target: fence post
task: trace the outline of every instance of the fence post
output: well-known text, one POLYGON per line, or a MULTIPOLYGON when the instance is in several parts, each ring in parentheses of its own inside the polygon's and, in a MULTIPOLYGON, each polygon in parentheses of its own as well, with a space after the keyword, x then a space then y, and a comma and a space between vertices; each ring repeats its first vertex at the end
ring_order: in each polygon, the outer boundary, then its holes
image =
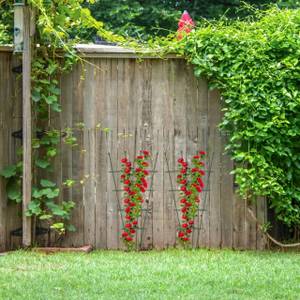
POLYGON ((32 181, 32 127, 31 104, 31 27, 31 10, 29 6, 24 6, 24 38, 23 61, 23 123, 23 194, 23 204, 22 208, 23 212, 23 217, 22 221, 23 227, 23 236, 22 243, 24 247, 29 247, 32 243, 32 222, 31 218, 26 216, 26 211, 31 200, 32 188, 31 189, 32 181))

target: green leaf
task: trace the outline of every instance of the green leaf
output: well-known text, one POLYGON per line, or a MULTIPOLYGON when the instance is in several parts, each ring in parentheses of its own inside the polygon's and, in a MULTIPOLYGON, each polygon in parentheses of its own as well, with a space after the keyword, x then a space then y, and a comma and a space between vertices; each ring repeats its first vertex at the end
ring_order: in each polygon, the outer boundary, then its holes
POLYGON ((58 100, 56 95, 52 95, 45 97, 45 100, 47 104, 51 105, 57 102, 58 100))
POLYGON ((51 189, 49 188, 44 190, 44 194, 48 199, 52 199, 58 197, 59 195, 60 190, 58 188, 54 189, 51 189))
POLYGON ((6 189, 7 195, 9 200, 15 201, 17 203, 21 203, 22 201, 21 185, 19 184, 14 180, 10 180, 7 184, 6 189))
POLYGON ((35 102, 39 102, 41 99, 41 93, 35 89, 35 91, 34 89, 32 93, 31 97, 32 95, 32 100, 35 102))
POLYGON ((53 216, 49 214, 46 214, 39 216, 39 219, 42 220, 48 220, 52 218, 53 216))
POLYGON ((53 94, 58 96, 58 94, 59 96, 61 92, 60 89, 53 85, 51 85, 48 90, 49 90, 49 92, 53 94))
POLYGON ((36 215, 37 215, 41 214, 42 210, 41 211, 40 204, 42 204, 38 201, 31 201, 28 206, 28 210, 31 214, 36 215))
POLYGON ((61 112, 62 111, 61 106, 59 103, 56 102, 51 104, 51 109, 55 112, 61 112))
POLYGON ((68 224, 66 228, 67 230, 67 231, 71 232, 75 232, 76 230, 75 226, 71 224, 69 224, 69 226, 68 224))
POLYGON ((43 169, 45 169, 49 167, 50 165, 51 164, 47 161, 42 159, 37 159, 35 163, 37 167, 39 167, 43 169))
POLYGON ((0 175, 6 178, 10 178, 16 175, 17 168, 16 165, 12 165, 5 167, 0 173, 0 175))
POLYGON ((46 188, 49 187, 55 187, 56 185, 57 184, 49 180, 43 179, 42 179, 40 183, 41 183, 41 186, 46 188))

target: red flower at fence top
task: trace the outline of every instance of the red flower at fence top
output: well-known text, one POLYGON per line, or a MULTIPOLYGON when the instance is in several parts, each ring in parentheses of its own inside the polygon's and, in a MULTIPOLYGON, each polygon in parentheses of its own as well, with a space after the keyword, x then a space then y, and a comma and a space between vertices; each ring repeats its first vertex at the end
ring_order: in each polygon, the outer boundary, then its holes
POLYGON ((182 15, 178 23, 177 37, 179 41, 180 40, 183 38, 184 34, 189 34, 194 27, 195 27, 195 23, 194 22, 187 11, 185 10, 182 15))
POLYGON ((204 184, 202 178, 205 174, 204 170, 202 170, 205 164, 201 161, 204 157, 206 153, 204 151, 200 151, 199 154, 195 155, 192 160, 192 168, 189 168, 188 163, 182 158, 178 158, 179 169, 179 173, 180 173, 177 177, 177 183, 179 184, 180 192, 180 196, 181 216, 182 222, 178 231, 178 237, 181 241, 185 243, 190 241, 190 236, 192 232, 193 228, 194 220, 198 213, 198 209, 200 201, 200 194, 204 188, 204 184))
POLYGON ((131 247, 135 236, 138 223, 138 218, 140 217, 142 209, 142 203, 144 202, 143 195, 146 191, 148 187, 148 183, 146 179, 150 172, 146 169, 149 165, 148 161, 150 157, 149 151, 143 150, 140 155, 136 156, 135 163, 136 167, 134 168, 132 167, 132 163, 125 157, 121 159, 122 167, 122 173, 120 177, 123 184, 124 196, 123 203, 125 214, 125 222, 124 227, 122 233, 122 238, 129 248, 131 247))

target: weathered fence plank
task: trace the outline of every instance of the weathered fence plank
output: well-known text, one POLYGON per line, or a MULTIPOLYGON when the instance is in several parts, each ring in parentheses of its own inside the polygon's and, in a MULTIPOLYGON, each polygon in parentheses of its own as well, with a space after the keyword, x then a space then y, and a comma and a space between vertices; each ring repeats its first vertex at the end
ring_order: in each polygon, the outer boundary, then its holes
MULTIPOLYGON (((179 207, 176 177, 177 159, 182 156, 190 161, 198 150, 207 150, 206 162, 205 190, 202 194, 199 215, 196 219, 192 242, 193 247, 264 248, 265 242, 253 220, 249 220, 245 203, 235 196, 233 177, 229 173, 233 167, 232 161, 224 153, 226 138, 221 136, 217 127, 221 118, 221 108, 218 91, 208 91, 207 80, 195 78, 191 67, 182 59, 171 58, 167 60, 149 58, 139 61, 132 55, 111 56, 102 52, 100 56, 95 52, 86 64, 76 66, 71 74, 64 76, 61 81, 62 94, 61 101, 63 112, 54 122, 55 128, 74 127, 79 146, 71 148, 62 142, 59 157, 55 164, 56 172, 54 177, 60 184, 67 179, 73 178, 76 182, 72 189, 64 188, 60 200, 73 200, 76 204, 71 221, 76 227, 76 232, 67 234, 62 244, 66 246, 78 246, 88 243, 98 248, 107 249, 121 249, 125 247, 119 236, 123 225, 118 200, 122 203, 122 186, 119 181, 120 159, 125 153, 132 160, 141 149, 151 150, 152 156, 151 169, 155 168, 155 172, 149 175, 149 189, 146 193, 146 200, 143 206, 143 214, 139 221, 139 229, 137 237, 137 247, 143 249, 172 247, 177 244, 176 233, 178 225, 177 211, 179 207), (77 123, 85 123, 85 129, 80 130, 77 123)), ((20 129, 20 101, 14 104, 10 103, 16 84, 11 73, 11 53, 0 52, 0 99, 1 103, 0 118, 0 168, 16 159, 16 149, 19 142, 11 137, 12 130, 20 129), (8 119, 12 112, 16 114, 13 118, 8 119)), ((17 206, 7 203, 4 180, 0 178, 0 250, 8 249, 10 245, 9 232, 21 226, 17 206)), ((266 203, 261 199, 253 207, 259 220, 263 223, 266 219, 266 203)), ((21 243, 16 238, 14 243, 21 243)))

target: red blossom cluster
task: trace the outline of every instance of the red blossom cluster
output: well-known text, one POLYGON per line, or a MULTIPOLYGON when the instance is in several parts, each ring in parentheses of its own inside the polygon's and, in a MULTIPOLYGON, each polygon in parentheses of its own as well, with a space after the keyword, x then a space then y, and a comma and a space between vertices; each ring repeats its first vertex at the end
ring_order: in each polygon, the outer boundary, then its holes
POLYGON ((194 22, 187 11, 184 11, 178 23, 177 37, 179 41, 180 40, 181 40, 185 34, 189 34, 194 27, 195 27, 195 23, 194 22))
POLYGON ((122 167, 121 182, 123 183, 124 197, 123 202, 125 213, 125 224, 122 233, 122 237, 124 241, 128 244, 132 243, 135 235, 138 222, 138 218, 140 217, 142 209, 142 203, 144 202, 143 195, 146 191, 148 187, 148 184, 146 178, 149 174, 147 168, 149 165, 148 161, 150 157, 149 151, 143 150, 140 155, 136 157, 134 162, 136 167, 134 169, 131 162, 125 157, 121 159, 122 167))
POLYGON ((204 187, 204 182, 203 184, 202 178, 205 174, 204 169, 203 171, 204 164, 202 161, 206 153, 204 151, 200 151, 199 154, 195 155, 192 160, 192 168, 189 168, 188 162, 181 158, 178 159, 179 169, 180 174, 177 177, 177 183, 179 184, 180 192, 180 197, 181 215, 182 223, 178 232, 178 237, 182 242, 186 242, 190 241, 190 236, 192 232, 195 218, 197 216, 200 199, 199 195, 202 191, 204 187))

